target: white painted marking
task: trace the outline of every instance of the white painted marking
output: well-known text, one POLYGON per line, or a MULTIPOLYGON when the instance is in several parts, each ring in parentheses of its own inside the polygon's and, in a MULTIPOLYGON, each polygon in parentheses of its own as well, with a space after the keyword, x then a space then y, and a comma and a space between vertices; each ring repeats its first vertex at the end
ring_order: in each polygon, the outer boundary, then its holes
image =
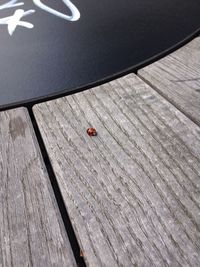
POLYGON ((20 26, 25 27, 30 29, 34 27, 34 25, 28 22, 22 21, 20 21, 23 17, 34 13, 36 11, 34 10, 30 10, 25 12, 23 9, 17 9, 13 15, 14 16, 5 17, 7 18, 0 19, 0 25, 8 25, 8 32, 11 37, 17 26, 20 26))
POLYGON ((24 5, 24 2, 15 3, 19 0, 13 0, 9 1, 9 2, 4 4, 0 6, 0 10, 4 10, 3 9, 16 7, 24 5))
MULTIPOLYGON (((20 26, 25 27, 30 29, 34 27, 35 26, 31 23, 23 21, 20 20, 25 16, 33 14, 36 10, 31 10, 25 11, 22 9, 17 9, 12 16, 7 17, 3 18, 0 19, 0 25, 8 25, 8 30, 10 37, 13 34, 17 26, 20 26)), ((62 0, 64 3, 69 9, 71 13, 71 15, 67 15, 52 8, 46 5, 40 0, 33 0, 33 2, 36 6, 45 11, 56 16, 68 21, 76 21, 80 19, 80 13, 77 7, 69 0, 62 0)), ((2 5, 0 5, 0 10, 17 7, 24 5, 24 2, 19 2, 17 3, 18 0, 11 0, 6 3, 2 5)))
POLYGON ((70 10, 72 14, 71 16, 67 15, 56 10, 48 6, 41 2, 41 0, 33 0, 33 1, 35 4, 36 5, 43 10, 52 14, 59 17, 69 21, 76 21, 80 19, 80 13, 76 6, 69 0, 62 0, 64 3, 70 10))

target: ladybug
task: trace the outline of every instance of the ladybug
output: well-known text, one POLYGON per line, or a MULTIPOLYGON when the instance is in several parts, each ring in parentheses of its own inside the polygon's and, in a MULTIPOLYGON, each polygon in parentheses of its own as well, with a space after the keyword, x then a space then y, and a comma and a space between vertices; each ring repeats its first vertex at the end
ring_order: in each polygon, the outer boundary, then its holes
POLYGON ((96 130, 93 128, 88 128, 87 130, 87 134, 90 136, 96 136, 97 134, 96 130))

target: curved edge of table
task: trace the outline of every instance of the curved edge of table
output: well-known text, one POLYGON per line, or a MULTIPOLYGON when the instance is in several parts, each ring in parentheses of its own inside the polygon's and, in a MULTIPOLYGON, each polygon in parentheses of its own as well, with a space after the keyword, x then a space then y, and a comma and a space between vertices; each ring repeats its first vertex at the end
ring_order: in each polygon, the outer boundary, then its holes
MULTIPOLYGON (((200 200, 199 196, 200 156, 199 101, 200 75, 200 38, 196 38, 190 43, 164 58, 140 70, 137 76, 133 74, 121 78, 84 92, 35 105, 33 110, 68 212, 85 261, 87 266, 200 266, 199 238, 200 234, 200 200), (96 127, 98 135, 90 138, 85 131, 90 127, 96 127)), ((76 266, 69 242, 54 196, 30 118, 25 108, 0 112, 0 171, 1 175, 0 202, 1 215, 0 256, 2 266, 76 266)))

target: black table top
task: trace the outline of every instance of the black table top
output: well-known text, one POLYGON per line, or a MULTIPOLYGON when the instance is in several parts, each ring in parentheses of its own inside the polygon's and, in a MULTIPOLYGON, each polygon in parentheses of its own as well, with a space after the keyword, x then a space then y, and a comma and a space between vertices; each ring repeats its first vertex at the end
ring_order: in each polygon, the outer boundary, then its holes
POLYGON ((200 31, 200 0, 100 0, 58 0, 54 1, 46 0, 0 0, 0 109, 39 101, 85 89, 91 86, 135 70, 181 45, 200 31))

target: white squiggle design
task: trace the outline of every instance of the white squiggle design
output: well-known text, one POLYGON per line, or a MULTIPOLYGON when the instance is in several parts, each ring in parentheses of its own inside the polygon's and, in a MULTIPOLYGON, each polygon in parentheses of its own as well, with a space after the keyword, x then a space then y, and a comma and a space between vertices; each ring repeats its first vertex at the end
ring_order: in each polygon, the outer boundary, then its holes
POLYGON ((65 4, 70 10, 72 14, 71 16, 67 15, 64 14, 54 9, 49 7, 41 2, 41 0, 33 0, 33 1, 35 4, 36 5, 43 10, 48 12, 54 15, 69 21, 76 21, 80 19, 80 13, 76 6, 69 0, 62 0, 65 4))
POLYGON ((0 6, 0 10, 4 10, 3 9, 16 7, 24 5, 24 3, 23 2, 17 3, 15 3, 19 0, 10 0, 9 2, 4 4, 0 6))
MULTIPOLYGON (((25 11, 22 9, 17 9, 12 16, 7 17, 0 19, 0 25, 8 25, 8 31, 9 35, 13 34, 17 26, 20 26, 25 27, 29 29, 31 29, 35 26, 33 24, 28 22, 22 21, 20 20, 25 16, 33 14, 36 11, 31 9, 32 10, 25 11)), ((66 6, 70 9, 71 13, 72 13, 71 16, 65 14, 53 9, 46 5, 41 2, 41 0, 33 0, 34 4, 40 8, 41 9, 65 20, 71 21, 75 21, 79 20, 80 16, 80 12, 79 11, 73 3, 69 0, 62 0, 66 6)), ((6 3, 2 5, 0 5, 0 10, 17 7, 24 5, 24 2, 19 2, 17 3, 18 0, 11 0, 6 3)))
POLYGON ((34 14, 35 10, 24 11, 23 9, 17 9, 13 15, 12 16, 6 17, 2 19, 0 19, 0 25, 8 25, 8 32, 11 37, 17 26, 20 26, 25 27, 29 29, 31 29, 35 26, 33 24, 28 22, 23 21, 19 21, 22 20, 20 19, 28 15, 34 14))

